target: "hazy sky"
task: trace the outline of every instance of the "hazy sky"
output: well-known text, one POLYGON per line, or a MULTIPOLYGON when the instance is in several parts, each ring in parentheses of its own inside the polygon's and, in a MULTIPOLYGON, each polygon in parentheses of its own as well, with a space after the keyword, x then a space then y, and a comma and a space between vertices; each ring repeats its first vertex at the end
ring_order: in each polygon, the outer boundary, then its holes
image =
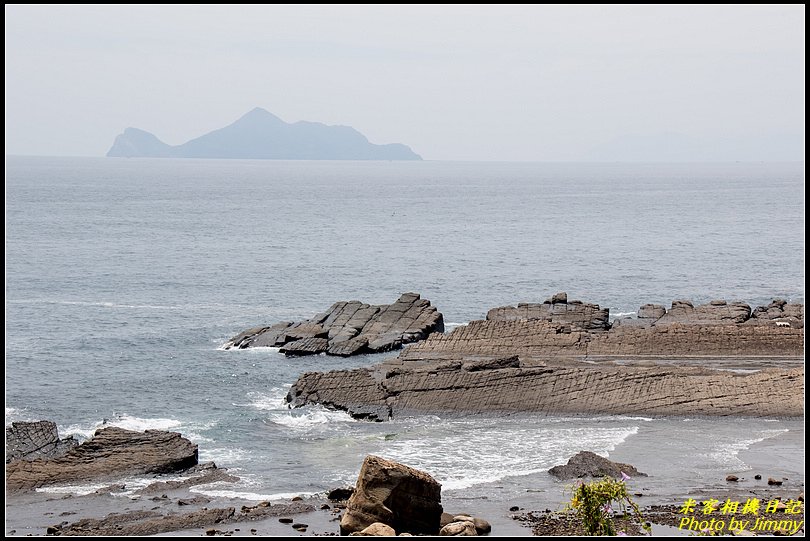
POLYGON ((263 107, 289 122, 301 120, 350 125, 376 143, 404 142, 428 160, 802 160, 804 151, 804 6, 640 7, 436 7, 232 6, 214 7, 6 6, 6 154, 103 155, 126 126, 143 128, 174 145, 230 123, 253 107, 263 107))

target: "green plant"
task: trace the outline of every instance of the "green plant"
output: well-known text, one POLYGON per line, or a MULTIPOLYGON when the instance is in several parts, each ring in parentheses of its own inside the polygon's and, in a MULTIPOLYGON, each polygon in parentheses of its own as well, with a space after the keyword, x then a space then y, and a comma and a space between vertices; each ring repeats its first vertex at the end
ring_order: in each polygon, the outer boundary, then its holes
POLYGON ((650 532, 650 526, 643 518, 637 505, 630 496, 625 485, 626 475, 621 481, 606 477, 601 480, 585 483, 581 482, 573 487, 573 495, 567 509, 573 511, 579 520, 581 520, 587 535, 617 535, 613 521, 614 505, 620 506, 625 516, 628 510, 633 514, 645 531, 650 532))

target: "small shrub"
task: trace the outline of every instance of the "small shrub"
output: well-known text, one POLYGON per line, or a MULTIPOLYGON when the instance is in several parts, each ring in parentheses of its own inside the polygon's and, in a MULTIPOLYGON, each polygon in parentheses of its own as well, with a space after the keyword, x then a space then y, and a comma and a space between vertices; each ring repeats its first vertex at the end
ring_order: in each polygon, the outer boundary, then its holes
POLYGON ((637 505, 630 496, 625 485, 626 476, 620 481, 606 476, 603 480, 581 483, 573 487, 573 496, 566 509, 572 510, 582 523, 587 535, 617 535, 613 521, 614 506, 620 508, 622 514, 632 513, 645 531, 650 532, 650 526, 643 518, 637 505))

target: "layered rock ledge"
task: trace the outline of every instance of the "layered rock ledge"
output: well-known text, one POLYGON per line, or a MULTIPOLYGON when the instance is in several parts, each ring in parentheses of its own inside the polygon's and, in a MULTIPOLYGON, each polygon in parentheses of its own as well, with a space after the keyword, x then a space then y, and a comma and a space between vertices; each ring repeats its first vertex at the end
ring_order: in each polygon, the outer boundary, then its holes
POLYGON ((6 488, 9 492, 35 489, 45 486, 91 480, 95 481, 109 479, 117 476, 184 471, 196 465, 198 461, 198 447, 178 433, 156 430, 148 430, 144 432, 131 431, 116 427, 99 428, 93 437, 80 445, 73 446, 56 458, 18 458, 6 464, 6 488))
POLYGON ((279 347, 281 352, 291 356, 325 353, 329 355, 343 356, 390 351, 425 338, 431 333, 444 331, 443 317, 429 301, 421 298, 418 293, 405 293, 391 305, 370 305, 358 301, 336 302, 325 312, 303 322, 281 322, 274 325, 249 329, 232 338, 222 347, 242 349, 253 347, 279 347))
POLYGON ((286 398, 293 408, 315 402, 346 411, 358 418, 382 420, 410 412, 471 413, 535 412, 549 414, 602 414, 782 416, 803 416, 804 371, 803 366, 803 307, 778 300, 752 311, 747 305, 717 301, 696 307, 678 300, 669 311, 660 306, 644 305, 633 322, 606 323, 607 310, 583 303, 568 303, 565 294, 558 294, 542 305, 527 304, 490 310, 486 321, 474 321, 447 334, 435 334, 403 351, 398 357, 370 368, 302 374, 286 398))

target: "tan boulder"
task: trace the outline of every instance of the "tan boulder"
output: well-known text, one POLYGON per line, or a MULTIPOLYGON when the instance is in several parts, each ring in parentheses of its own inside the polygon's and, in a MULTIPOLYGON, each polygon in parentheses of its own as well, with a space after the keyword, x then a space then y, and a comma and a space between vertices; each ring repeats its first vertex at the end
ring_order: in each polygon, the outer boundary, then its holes
POLYGON ((464 520, 450 523, 442 528, 439 533, 440 536, 476 536, 477 532, 473 522, 464 520))
POLYGON ((360 471, 354 493, 348 501, 346 511, 341 520, 340 528, 343 535, 359 532, 375 523, 380 522, 388 525, 398 532, 435 535, 439 531, 440 519, 443 510, 441 504, 441 485, 428 474, 393 461, 370 455, 366 457, 360 471))

